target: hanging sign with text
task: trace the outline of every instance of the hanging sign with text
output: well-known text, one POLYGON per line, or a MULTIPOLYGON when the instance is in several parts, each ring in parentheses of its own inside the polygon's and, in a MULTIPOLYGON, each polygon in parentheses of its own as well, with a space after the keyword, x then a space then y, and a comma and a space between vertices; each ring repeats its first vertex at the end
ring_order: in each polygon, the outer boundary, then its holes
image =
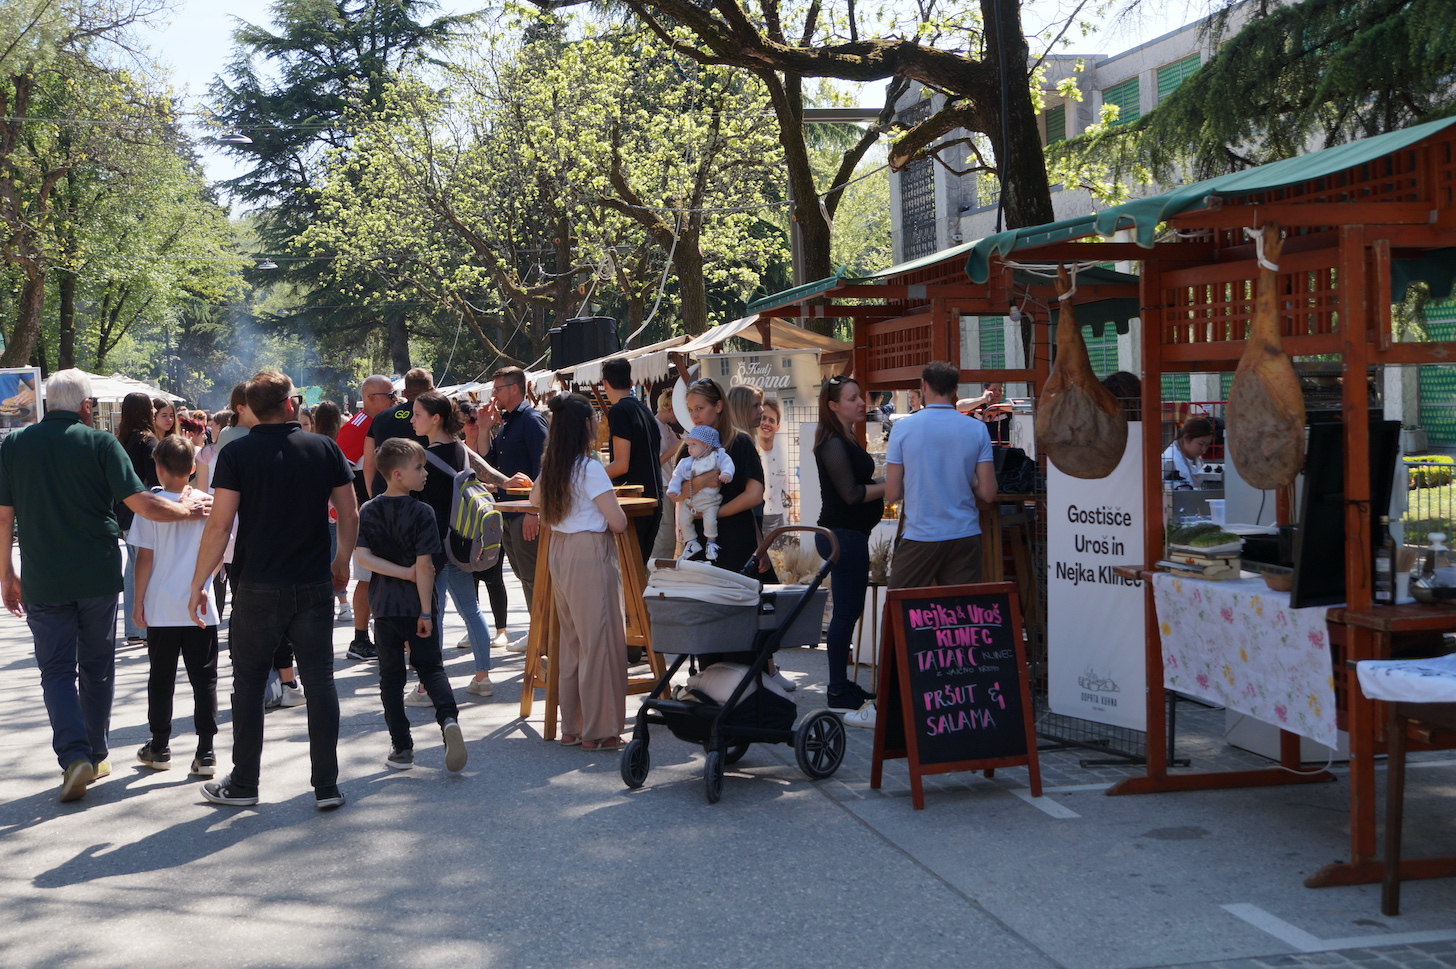
POLYGON ((1145 602, 1142 582, 1116 574, 1114 567, 1142 561, 1144 554, 1143 456, 1141 423, 1130 423, 1127 444, 1119 466, 1103 479, 1077 479, 1049 466, 1047 477, 1048 703, 1053 713, 1125 728, 1146 730, 1145 680, 1145 602))
POLYGON ((921 775, 970 770, 992 771, 998 767, 1028 765, 1034 797, 1041 794, 1029 682, 1014 582, 895 590, 887 592, 880 658, 881 677, 870 787, 879 788, 884 760, 905 757, 909 762, 913 804, 918 809, 924 806, 921 775))

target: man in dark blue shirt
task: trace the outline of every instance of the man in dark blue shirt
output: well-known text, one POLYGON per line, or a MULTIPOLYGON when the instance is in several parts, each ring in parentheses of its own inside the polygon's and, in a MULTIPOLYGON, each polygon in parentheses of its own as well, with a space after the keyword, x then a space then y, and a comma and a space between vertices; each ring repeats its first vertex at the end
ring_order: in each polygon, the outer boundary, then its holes
MULTIPOLYGON (((500 421, 500 429, 496 432, 486 456, 487 462, 513 480, 507 482, 509 487, 530 487, 539 474, 547 427, 545 417, 527 403, 525 373, 518 367, 508 367, 497 371, 492 378, 492 406, 485 410, 488 422, 500 421)), ((538 545, 539 519, 538 515, 505 515, 504 549, 512 569, 523 587, 528 613, 532 608, 538 545)))

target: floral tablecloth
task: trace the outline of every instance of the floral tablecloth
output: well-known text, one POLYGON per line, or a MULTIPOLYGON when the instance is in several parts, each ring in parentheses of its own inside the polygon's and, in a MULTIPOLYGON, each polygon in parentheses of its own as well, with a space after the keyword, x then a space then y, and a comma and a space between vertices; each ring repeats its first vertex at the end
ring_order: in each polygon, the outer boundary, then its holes
POLYGON ((1162 646, 1165 686, 1227 707, 1334 748, 1338 743, 1332 666, 1325 607, 1291 609, 1289 593, 1271 592, 1260 579, 1215 582, 1158 574, 1152 580, 1162 646))

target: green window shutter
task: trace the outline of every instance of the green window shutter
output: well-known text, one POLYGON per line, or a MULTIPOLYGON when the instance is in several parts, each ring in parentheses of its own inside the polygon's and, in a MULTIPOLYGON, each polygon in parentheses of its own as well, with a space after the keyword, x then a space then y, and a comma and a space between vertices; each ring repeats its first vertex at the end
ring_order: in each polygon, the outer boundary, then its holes
POLYGON ((1200 55, 1196 54, 1159 68, 1157 76, 1157 99, 1159 104, 1200 67, 1200 55))
POLYGON ((1174 374, 1162 374, 1162 399, 1167 402, 1187 402, 1191 396, 1191 375, 1187 373, 1178 373, 1174 374))
POLYGON ((1048 110, 1045 115, 1046 123, 1046 145, 1051 145, 1066 140, 1066 105, 1062 104, 1048 110))
POLYGON ((1096 376, 1100 379, 1118 370, 1118 349, 1116 328, 1108 324, 1104 329, 1103 337, 1094 337, 1090 326, 1084 327, 1083 334, 1092 368, 1096 376))
MULTIPOLYGON (((1456 366, 1420 366, 1418 373, 1419 403, 1419 419, 1422 427, 1426 430, 1430 447, 1456 448, 1456 366)), ((1425 309, 1427 333, 1432 341, 1450 341, 1456 338, 1456 299, 1427 302, 1425 309)))
POLYGON ((1233 377, 1233 372, 1223 372, 1220 377, 1220 400, 1227 401, 1232 383, 1233 377))
POLYGON ((1114 124, 1120 125, 1130 123, 1140 118, 1140 89, 1139 78, 1135 76, 1126 81, 1103 90, 1103 104, 1116 104, 1120 109, 1119 114, 1114 124))
POLYGON ((999 316, 981 316, 978 320, 978 331, 981 369, 1005 369, 1006 363, 1004 328, 1004 318, 999 316))

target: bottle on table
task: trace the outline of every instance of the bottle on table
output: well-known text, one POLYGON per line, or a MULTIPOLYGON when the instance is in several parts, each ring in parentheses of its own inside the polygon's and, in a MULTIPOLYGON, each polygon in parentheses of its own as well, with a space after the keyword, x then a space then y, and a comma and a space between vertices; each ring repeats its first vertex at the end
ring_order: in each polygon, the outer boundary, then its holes
POLYGON ((1396 547, 1390 528, 1389 516, 1380 516, 1381 539, 1375 551, 1375 567, 1374 604, 1379 605, 1396 605, 1395 567, 1397 558, 1396 547))

